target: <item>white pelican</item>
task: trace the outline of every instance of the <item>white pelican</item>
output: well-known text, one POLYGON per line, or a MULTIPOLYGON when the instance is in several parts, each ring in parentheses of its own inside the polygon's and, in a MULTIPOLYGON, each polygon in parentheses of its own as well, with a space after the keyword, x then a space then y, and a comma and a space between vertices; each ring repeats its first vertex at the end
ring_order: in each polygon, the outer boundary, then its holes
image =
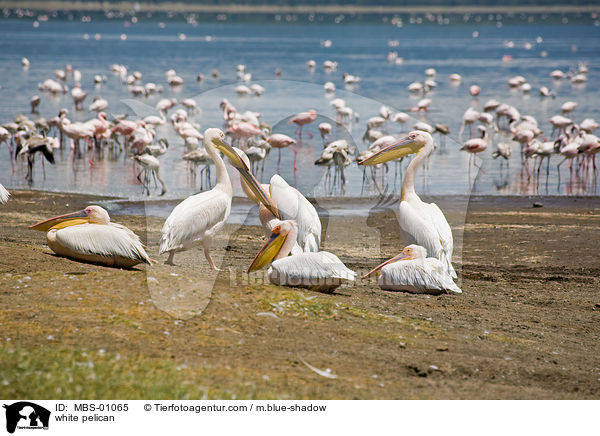
POLYGON ((452 231, 443 213, 435 203, 426 203, 421 200, 414 190, 414 182, 417 171, 434 148, 432 136, 427 132, 415 130, 409 133, 407 137, 387 147, 358 163, 360 165, 375 165, 407 156, 416 153, 416 155, 410 163, 406 171, 402 184, 398 219, 404 243, 409 244, 416 244, 426 248, 428 255, 439 259, 453 278, 457 277, 451 262, 453 249, 453 242, 452 231))
POLYGON ((356 273, 345 266, 338 257, 331 253, 325 251, 300 253, 288 257, 296 241, 298 229, 294 220, 281 221, 277 220, 268 240, 257 254, 247 272, 259 270, 272 261, 271 266, 268 271, 269 280, 274 284, 279 285, 308 288, 327 292, 331 292, 345 281, 354 281, 356 273))
POLYGON ((455 284, 443 265, 437 258, 427 257, 427 250, 423 247, 413 244, 404 248, 400 254, 384 262, 366 274, 363 279, 377 272, 381 273, 378 279, 378 283, 381 289, 385 290, 404 291, 422 294, 440 294, 446 292, 462 293, 461 289, 455 284))
MULTIPOLYGON (((237 154, 224 141, 225 135, 220 129, 210 128, 204 132, 204 148, 215 163, 217 174, 217 183, 213 189, 189 197, 177 205, 167 219, 163 227, 159 250, 159 254, 170 253, 166 264, 173 264, 173 259, 176 252, 187 250, 196 245, 202 244, 204 248, 204 254, 212 269, 218 270, 210 254, 210 247, 214 238, 224 225, 230 213, 232 194, 232 186, 223 160, 214 147, 224 152, 228 156, 234 156, 238 160, 237 154)), ((252 191, 266 206, 276 212, 263 189, 258 182, 249 172, 247 168, 238 167, 238 171, 249 180, 252 191)))
POLYGON ((47 232, 47 239, 48 247, 58 255, 76 260, 110 266, 129 268, 142 262, 151 264, 151 260, 148 256, 138 236, 126 227, 119 224, 111 223, 108 211, 98 206, 88 206, 84 210, 52 218, 38 223, 29 227, 30 229, 47 232))
POLYGON ((268 238, 279 219, 292 220, 297 224, 297 244, 292 247, 292 253, 309 252, 318 252, 321 241, 321 223, 317 212, 313 205, 296 189, 292 187, 280 176, 276 174, 271 177, 269 185, 263 184, 260 190, 251 185, 258 183, 254 177, 249 177, 248 170, 250 162, 247 156, 242 150, 233 147, 224 151, 234 167, 243 175, 242 187, 247 197, 259 205, 259 218, 268 238), (267 191, 270 208, 265 201, 255 194, 267 191))
POLYGON ((6 204, 10 196, 10 193, 6 190, 2 184, 0 184, 0 204, 6 204))

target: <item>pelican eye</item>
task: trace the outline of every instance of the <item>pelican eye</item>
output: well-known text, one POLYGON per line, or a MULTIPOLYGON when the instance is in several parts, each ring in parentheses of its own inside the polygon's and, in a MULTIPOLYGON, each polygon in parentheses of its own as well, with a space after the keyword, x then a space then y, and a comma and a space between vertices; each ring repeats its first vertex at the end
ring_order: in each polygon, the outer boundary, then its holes
POLYGON ((281 227, 280 226, 276 226, 273 230, 273 233, 279 233, 281 231, 281 227))

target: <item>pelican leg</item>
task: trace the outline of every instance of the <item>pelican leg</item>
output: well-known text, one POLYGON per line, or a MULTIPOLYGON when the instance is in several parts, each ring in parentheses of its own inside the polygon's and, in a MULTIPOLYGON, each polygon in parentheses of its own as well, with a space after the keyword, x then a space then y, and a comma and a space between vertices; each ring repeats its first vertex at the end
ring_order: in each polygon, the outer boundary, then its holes
POLYGON ((210 245, 208 244, 207 243, 204 247, 204 253, 207 260, 208 261, 211 268, 216 271, 222 271, 222 269, 216 267, 215 263, 214 262, 210 253, 210 245))
POLYGON ((170 250, 169 255, 168 259, 165 262, 166 265, 170 265, 175 266, 174 262, 173 261, 175 253, 175 251, 171 251, 170 250))

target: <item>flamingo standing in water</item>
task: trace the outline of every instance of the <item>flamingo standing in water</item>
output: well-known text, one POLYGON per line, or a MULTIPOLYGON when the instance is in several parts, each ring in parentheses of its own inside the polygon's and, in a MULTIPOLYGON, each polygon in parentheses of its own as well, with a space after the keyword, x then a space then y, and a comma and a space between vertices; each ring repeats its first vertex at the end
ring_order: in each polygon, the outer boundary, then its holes
POLYGON ((297 150, 292 146, 296 145, 296 140, 284 134, 276 133, 270 135, 266 140, 271 147, 277 148, 279 153, 278 160, 278 167, 279 167, 281 155, 281 149, 288 147, 294 152, 294 156, 293 165, 294 171, 297 170, 296 166, 296 162, 297 150))
MULTIPOLYGON (((311 123, 317 118, 317 114, 315 110, 310 110, 308 111, 299 113, 292 118, 289 122, 291 124, 296 124, 298 127, 295 132, 295 134, 301 137, 302 135, 302 129, 304 125, 311 123)), ((313 135, 308 131, 309 138, 312 138, 313 135)))
POLYGON ((142 154, 134 156, 135 161, 143 168, 137 176, 137 178, 143 185, 147 195, 150 195, 150 191, 149 187, 150 183, 150 179, 153 175, 156 185, 156 179, 161 185, 161 192, 158 196, 163 196, 167 191, 166 185, 160 175, 160 162, 147 148, 142 154), (141 176, 143 172, 143 179, 141 176))
POLYGON ((478 129, 481 133, 481 137, 477 138, 473 138, 466 141, 460 149, 466 151, 471 154, 469 165, 473 159, 473 163, 475 154, 479 153, 487 149, 488 145, 489 139, 486 128, 482 126, 478 126, 478 129))
MULTIPOLYGON (((74 154, 78 155, 80 153, 79 146, 79 141, 84 140, 88 141, 93 146, 92 138, 95 132, 94 127, 86 123, 77 122, 73 123, 67 118, 63 117, 59 123, 58 126, 61 132, 71 139, 72 139, 74 147, 74 154)), ((93 166, 93 161, 90 155, 89 162, 93 166)))

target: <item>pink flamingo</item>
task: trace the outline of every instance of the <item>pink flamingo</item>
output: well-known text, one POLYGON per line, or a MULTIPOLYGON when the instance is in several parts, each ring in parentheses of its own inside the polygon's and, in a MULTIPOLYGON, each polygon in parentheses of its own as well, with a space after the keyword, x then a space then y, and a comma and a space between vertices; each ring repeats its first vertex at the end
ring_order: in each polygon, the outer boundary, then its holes
POLYGON ((332 127, 330 123, 323 122, 318 125, 318 126, 322 140, 323 139, 325 145, 326 138, 331 132, 332 131, 332 127))
MULTIPOLYGON (((60 130, 68 137, 73 140, 76 155, 79 154, 79 141, 83 139, 88 141, 89 144, 93 146, 91 141, 94 134, 94 130, 92 126, 91 126, 86 123, 77 122, 73 123, 67 118, 63 117, 58 125, 60 130)), ((92 166, 94 164, 90 157, 89 162, 92 166)))
MULTIPOLYGON (((317 114, 315 110, 309 110, 309 111, 296 114, 293 118, 290 119, 289 124, 296 124, 298 127, 295 132, 295 134, 301 137, 302 135, 302 128, 303 126, 312 122, 317 118, 317 114)), ((313 135, 309 132, 307 133, 311 139, 313 135)))
POLYGON ((232 125, 227 131, 233 135, 238 142, 238 143, 243 140, 241 144, 243 150, 245 150, 248 139, 253 136, 258 135, 262 133, 260 129, 255 125, 245 121, 241 121, 232 125))
POLYGON ((296 144, 296 141, 290 137, 284 134, 276 133, 269 136, 266 140, 271 146, 278 149, 279 153, 278 164, 277 164, 279 169, 279 165, 281 156, 281 148, 289 147, 294 153, 293 167, 295 172, 297 170, 296 166, 296 162, 297 150, 292 146, 296 144))

